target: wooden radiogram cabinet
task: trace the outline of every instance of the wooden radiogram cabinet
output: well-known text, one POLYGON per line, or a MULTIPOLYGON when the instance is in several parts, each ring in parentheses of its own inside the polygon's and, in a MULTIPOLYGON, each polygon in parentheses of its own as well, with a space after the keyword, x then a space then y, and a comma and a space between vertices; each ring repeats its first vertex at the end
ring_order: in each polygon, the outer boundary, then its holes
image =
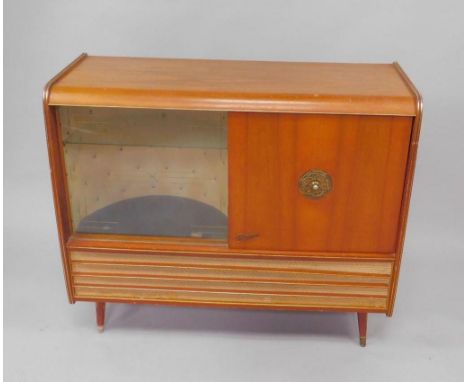
POLYGON ((44 90, 44 107, 54 198, 63 265, 69 301, 96 302, 98 328, 103 329, 105 303, 117 302, 264 309, 357 312, 361 344, 365 345, 367 313, 393 314, 421 122, 422 102, 417 91, 398 64, 343 64, 93 57, 83 54, 50 81, 44 90))

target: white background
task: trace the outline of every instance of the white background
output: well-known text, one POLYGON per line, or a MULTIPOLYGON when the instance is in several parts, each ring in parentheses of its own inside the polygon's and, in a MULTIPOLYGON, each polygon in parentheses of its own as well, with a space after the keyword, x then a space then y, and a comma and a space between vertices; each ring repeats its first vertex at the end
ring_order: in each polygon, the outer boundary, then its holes
POLYGON ((334 381, 341 379, 349 381, 457 381, 462 379, 462 278, 463 136, 462 85, 463 72, 462 1, 355 1, 186 1, 102 0, 58 1, 6 0, 4 7, 4 187, 4 277, 5 381, 301 381, 305 380, 334 381), (45 82, 82 52, 98 55, 355 62, 399 62, 424 96, 424 118, 404 257, 394 318, 370 314, 367 349, 357 345, 357 321, 353 314, 292 313, 110 305, 106 333, 96 334, 93 304, 67 305, 54 217, 40 95, 45 82))

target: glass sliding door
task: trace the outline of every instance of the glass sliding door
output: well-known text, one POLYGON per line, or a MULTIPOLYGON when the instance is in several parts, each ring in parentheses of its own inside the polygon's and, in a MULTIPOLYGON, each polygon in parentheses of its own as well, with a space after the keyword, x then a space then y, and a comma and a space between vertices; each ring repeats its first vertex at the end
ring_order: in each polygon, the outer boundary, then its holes
POLYGON ((226 112, 185 111, 76 107, 59 107, 58 111, 64 148, 67 176, 74 231, 84 233, 94 233, 225 239, 227 234, 227 129, 226 112))

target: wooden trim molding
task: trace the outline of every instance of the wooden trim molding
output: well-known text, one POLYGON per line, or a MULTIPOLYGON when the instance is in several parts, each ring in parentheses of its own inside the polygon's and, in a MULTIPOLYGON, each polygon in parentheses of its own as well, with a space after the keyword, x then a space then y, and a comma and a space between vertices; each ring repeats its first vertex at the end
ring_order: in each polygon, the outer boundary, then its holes
MULTIPOLYGON (((385 313, 386 310, 381 308, 366 308, 360 309, 353 307, 322 307, 324 306, 317 307, 294 305, 290 305, 286 307, 281 305, 273 305, 268 303, 260 304, 256 302, 254 303, 245 303, 241 304, 237 303, 221 303, 200 301, 184 300, 177 301, 169 300, 164 300, 152 301, 143 299, 138 301, 138 304, 168 306, 195 307, 232 309, 242 309, 253 310, 258 309, 276 311, 306 311, 329 312, 350 312, 354 313, 358 312, 367 313, 385 313)), ((135 304, 135 300, 115 297, 107 297, 103 298, 97 297, 75 297, 75 301, 92 302, 117 303, 135 304)))
POLYGON ((239 257, 254 258, 272 258, 293 259, 330 259, 346 261, 352 260, 361 261, 371 260, 374 261, 393 261, 395 257, 395 253, 361 253, 339 252, 319 252, 263 250, 235 249, 229 248, 225 242, 218 242, 204 243, 164 238, 137 236, 118 235, 86 234, 74 233, 70 237, 67 243, 67 249, 75 251, 90 251, 108 253, 131 253, 138 254, 142 253, 149 254, 161 254, 168 253, 207 256, 239 257))

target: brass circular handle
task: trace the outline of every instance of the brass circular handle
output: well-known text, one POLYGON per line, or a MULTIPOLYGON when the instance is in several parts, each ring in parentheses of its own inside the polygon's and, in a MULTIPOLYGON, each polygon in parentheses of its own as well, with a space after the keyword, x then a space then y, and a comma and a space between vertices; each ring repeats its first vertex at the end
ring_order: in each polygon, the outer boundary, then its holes
POLYGON ((332 190, 332 178, 327 172, 317 169, 312 170, 308 171, 300 177, 299 182, 299 189, 302 194, 307 197, 311 198, 316 199, 320 198, 324 196, 332 190))

